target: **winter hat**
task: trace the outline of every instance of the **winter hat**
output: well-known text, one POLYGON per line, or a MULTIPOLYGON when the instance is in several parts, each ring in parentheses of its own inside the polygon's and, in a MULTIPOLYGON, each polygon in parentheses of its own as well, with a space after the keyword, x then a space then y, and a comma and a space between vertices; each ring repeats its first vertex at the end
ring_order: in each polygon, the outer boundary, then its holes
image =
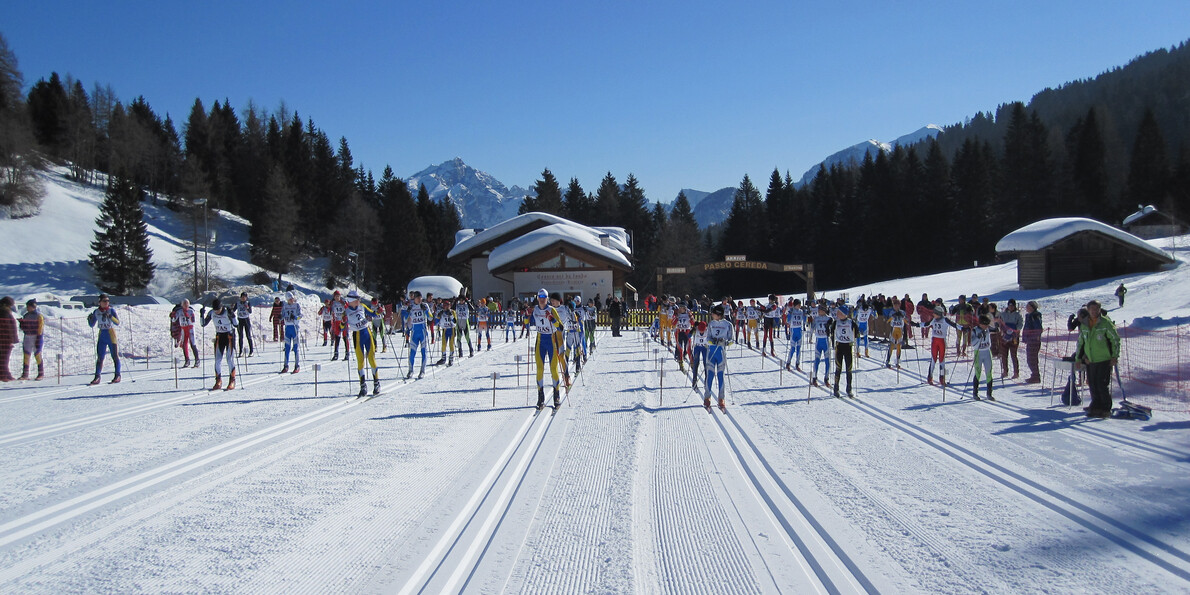
POLYGON ((549 299, 554 300, 556 300, 560 302, 562 301, 561 296, 561 294, 557 292, 554 292, 549 295, 549 299))
POLYGON ((979 324, 982 325, 989 325, 991 322, 990 317, 987 315, 981 315, 979 318, 979 324))
POLYGON ((335 296, 340 296, 340 292, 337 290, 332 294, 335 296))
POLYGON ((837 312, 844 314, 846 316, 850 314, 850 310, 848 306, 844 305, 838 307, 837 312))
MULTIPOLYGON (((724 307, 721 305, 716 305, 712 308, 711 312, 713 315, 717 315, 721 317, 724 315, 724 307)), ((700 324, 704 324, 701 321, 700 324)))
POLYGON ((361 299, 357 291, 353 289, 354 290, 350 290, 346 297, 349 301, 353 300, 357 300, 361 299))
MULTIPOLYGON (((699 332, 705 332, 707 326, 705 322, 700 320, 697 324, 697 328, 699 332)), ((721 309, 721 307, 717 306, 718 307, 721 309)))
POLYGON ((545 288, 541 288, 537 293, 537 298, 542 299, 549 299, 549 295, 545 288))
POLYGON ((296 298, 296 294, 292 291, 290 291, 285 293, 286 300, 295 300, 296 298))
POLYGON ((941 306, 937 306, 934 310, 935 315, 941 317, 945 317, 946 313, 945 309, 941 306))
POLYGON ((37 302, 35 298, 30 298, 26 303, 26 307, 32 307, 37 305, 37 302))

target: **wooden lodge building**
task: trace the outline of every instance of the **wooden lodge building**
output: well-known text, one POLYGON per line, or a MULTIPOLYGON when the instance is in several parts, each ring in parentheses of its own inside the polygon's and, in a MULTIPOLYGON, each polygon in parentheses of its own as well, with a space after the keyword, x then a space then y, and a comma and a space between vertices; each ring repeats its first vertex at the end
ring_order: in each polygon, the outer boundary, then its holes
POLYGON ((628 234, 623 228, 611 227, 592 228, 551 214, 535 212, 511 218, 490 228, 461 230, 456 236, 456 245, 447 255, 448 261, 470 265, 471 273, 471 292, 472 296, 496 298, 503 304, 513 298, 533 298, 540 288, 563 294, 564 299, 580 294, 585 301, 599 294, 605 299, 613 294, 622 297, 627 275, 633 268, 630 260, 631 250, 628 234))
POLYGON ((1169 255, 1138 237, 1100 222, 1084 218, 1059 218, 1039 221, 1009 233, 996 244, 996 253, 1018 258, 1018 283, 1021 289, 1049 289, 1062 288, 1081 282, 1128 274, 1155 271, 1176 262, 1169 255))

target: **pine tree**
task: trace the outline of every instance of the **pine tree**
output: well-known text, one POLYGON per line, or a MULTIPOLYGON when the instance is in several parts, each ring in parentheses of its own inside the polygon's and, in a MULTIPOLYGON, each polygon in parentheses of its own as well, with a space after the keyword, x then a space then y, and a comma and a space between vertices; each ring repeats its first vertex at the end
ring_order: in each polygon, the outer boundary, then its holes
POLYGON ((42 187, 36 177, 38 162, 35 150, 35 139, 28 121, 25 105, 21 95, 22 77, 16 57, 10 50, 4 37, 0 34, 0 175, 0 207, 4 207, 10 216, 34 215, 39 208, 43 192, 42 187))
POLYGON ((620 190, 618 182, 611 172, 608 172, 601 181, 600 185, 596 193, 595 204, 595 223, 600 226, 623 226, 619 219, 620 205, 620 190))
POLYGON ((28 111, 37 142, 46 152, 55 157, 63 157, 66 143, 68 100, 67 93, 58 74, 53 72, 48 82, 44 78, 34 85, 28 96, 28 111))
POLYGON ((542 173, 542 179, 536 181, 534 185, 536 196, 536 210, 542 212, 559 216, 565 216, 561 190, 557 179, 547 167, 542 173))
POLYGON ((251 250, 254 263, 266 269, 282 274, 291 273, 291 266, 297 256, 297 209, 295 192, 287 179, 283 168, 275 165, 269 173, 267 183, 263 193, 260 208, 262 215, 252 227, 251 232, 253 239, 251 250))
POLYGON ((406 183, 393 175, 392 167, 386 167, 379 182, 378 189, 381 204, 379 214, 382 236, 376 264, 379 292, 387 299, 397 299, 412 278, 431 272, 428 242, 422 220, 418 217, 416 205, 406 183))
POLYGON ((583 189, 577 178, 572 177, 563 198, 563 204, 566 218, 585 225, 595 225, 595 199, 583 189))
POLYGON ((1085 117, 1077 120, 1067 137, 1068 150, 1070 154, 1070 200, 1065 204, 1061 205, 1058 214, 1075 214, 1084 209, 1092 217, 1101 221, 1112 222, 1120 218, 1118 203, 1108 195, 1105 148, 1096 116, 1095 108, 1091 108, 1085 117))
POLYGON ((152 262, 152 252, 148 244, 148 234, 140 201, 140 190, 126 176, 116 176, 112 180, 100 209, 100 216, 96 221, 97 228, 91 247, 90 263, 97 279, 97 285, 102 291, 119 295, 143 291, 152 280, 155 266, 152 262))
POLYGON ((1170 173, 1165 142, 1152 110, 1146 109, 1141 121, 1134 141, 1127 181, 1126 196, 1130 204, 1141 205, 1162 205, 1169 192, 1168 186, 1170 173))

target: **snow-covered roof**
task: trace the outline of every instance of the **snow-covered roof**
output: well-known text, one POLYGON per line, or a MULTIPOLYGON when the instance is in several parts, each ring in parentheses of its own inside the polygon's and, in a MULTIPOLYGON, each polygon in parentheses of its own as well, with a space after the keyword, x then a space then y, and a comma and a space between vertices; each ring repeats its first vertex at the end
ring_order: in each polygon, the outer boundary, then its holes
POLYGON ((996 245, 997 253, 1032 251, 1041 250, 1071 235, 1085 231, 1093 231, 1103 234, 1130 245, 1161 260, 1173 262, 1171 258, 1161 250, 1153 246, 1144 240, 1131 234, 1098 221, 1086 218, 1071 217, 1041 220, 1025 226, 1006 235, 996 245))
POLYGON ((1145 216, 1157 211, 1156 207, 1152 205, 1141 207, 1137 212, 1135 212, 1124 219, 1122 224, 1125 226, 1129 225, 1145 216))
POLYGON ((455 237, 455 245, 479 233, 482 229, 463 228, 457 231, 455 237))
POLYGON ((457 297, 460 293, 463 287, 462 283, 450 276, 421 276, 410 281, 407 287, 407 292, 418 291, 424 296, 431 293, 435 297, 446 297, 450 298, 457 297))
POLYGON ((514 235, 525 228, 544 227, 550 225, 562 224, 571 226, 595 237, 598 243, 598 236, 602 233, 609 235, 611 246, 624 254, 630 254, 626 232, 619 228, 603 228, 612 230, 619 229, 618 234, 608 231, 604 232, 551 214, 539 212, 530 212, 504 221, 492 227, 460 240, 456 237, 457 243, 448 254, 447 258, 454 258, 476 250, 488 244, 501 243, 502 238, 514 235))
POLYGON ((610 247, 602 246, 598 232, 585 226, 566 222, 553 224, 527 233, 509 241, 492 250, 488 259, 488 269, 494 271, 513 263, 533 253, 544 249, 558 242, 562 242, 594 254, 604 259, 630 268, 631 264, 623 252, 615 247, 616 242, 613 238, 610 247))

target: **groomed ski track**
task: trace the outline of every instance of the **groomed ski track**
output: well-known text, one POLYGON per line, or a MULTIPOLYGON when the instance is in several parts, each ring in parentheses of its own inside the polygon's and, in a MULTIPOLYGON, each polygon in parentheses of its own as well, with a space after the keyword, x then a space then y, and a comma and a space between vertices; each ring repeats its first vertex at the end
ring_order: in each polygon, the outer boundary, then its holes
POLYGON ((1062 408, 1048 408, 1049 393, 1018 383, 996 388, 997 403, 970 401, 966 359, 953 363, 945 404, 940 389, 923 384, 909 349, 900 374, 883 369, 883 346, 858 361, 857 400, 838 399, 746 348, 730 349, 728 413, 707 412, 667 352, 633 332, 615 340, 606 333, 559 410, 536 412, 512 356, 526 353, 523 339, 428 369, 425 379, 402 383, 393 350, 379 355, 383 395, 358 401, 354 363, 329 362, 329 348, 311 347, 299 375, 276 375, 276 354, 261 348, 235 391, 201 391, 200 370, 185 370, 175 391, 172 369, 129 370, 121 385, 25 387, 0 396, 0 592, 183 591, 273 593, 376 592, 595 592, 756 593, 1183 591, 1190 589, 1189 489, 1190 442, 1179 433, 1145 431, 1138 422, 1087 422, 1062 408), (313 396, 313 363, 322 363, 318 398, 313 396), (501 374, 492 408, 492 371, 501 374))

